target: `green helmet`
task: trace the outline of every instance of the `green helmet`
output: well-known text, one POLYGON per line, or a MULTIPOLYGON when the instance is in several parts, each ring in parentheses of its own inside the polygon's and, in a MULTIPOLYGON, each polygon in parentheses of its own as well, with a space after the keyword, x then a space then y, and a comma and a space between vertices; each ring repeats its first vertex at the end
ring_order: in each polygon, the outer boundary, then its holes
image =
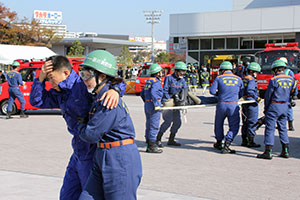
POLYGON ((247 67, 248 70, 257 71, 255 72, 260 72, 261 70, 261 68, 259 64, 255 62, 251 62, 247 67))
POLYGON ((162 69, 160 65, 158 64, 152 64, 150 67, 150 72, 151 76, 153 74, 155 74, 161 71, 162 69))
POLYGON ((274 69, 280 67, 286 67, 287 66, 285 62, 279 59, 280 60, 277 60, 272 63, 272 67, 270 68, 274 69))
POLYGON ((187 67, 185 63, 181 61, 179 61, 175 63, 175 70, 187 70, 187 67))
POLYGON ((243 61, 239 61, 240 64, 243 64, 243 61))
POLYGON ((287 66, 288 62, 288 61, 286 57, 282 57, 278 60, 282 60, 287 66))
POLYGON ((115 77, 117 74, 117 70, 118 70, 117 66, 116 61, 113 55, 108 52, 104 50, 96 50, 94 51, 93 51, 87 55, 82 64, 80 64, 80 66, 87 67, 89 67, 95 70, 110 76, 115 77))
POLYGON ((12 66, 17 67, 21 66, 19 65, 21 64, 17 61, 14 61, 12 64, 12 66))
POLYGON ((222 70, 232 70, 233 68, 232 64, 230 63, 232 62, 226 61, 225 61, 221 63, 220 68, 222 70))
POLYGON ((192 66, 192 64, 190 63, 188 63, 187 66, 188 67, 192 66))
POLYGON ((198 67, 198 63, 196 61, 194 64, 193 62, 193 66, 198 67))
POLYGON ((191 70, 195 70, 195 67, 191 67, 191 70))
POLYGON ((248 62, 246 62, 247 67, 250 63, 248 62))

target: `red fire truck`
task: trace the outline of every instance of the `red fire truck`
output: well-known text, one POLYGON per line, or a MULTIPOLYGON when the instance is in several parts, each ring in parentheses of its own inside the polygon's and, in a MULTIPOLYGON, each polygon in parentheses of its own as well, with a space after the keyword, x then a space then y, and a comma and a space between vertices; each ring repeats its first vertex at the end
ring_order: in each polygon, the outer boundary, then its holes
POLYGON ((262 51, 256 53, 256 57, 258 58, 258 62, 261 66, 261 73, 257 75, 257 83, 259 92, 261 97, 264 97, 265 91, 267 88, 269 80, 273 77, 271 66, 274 61, 282 57, 286 57, 288 61, 288 65, 289 69, 293 71, 295 75, 295 79, 300 80, 300 75, 299 71, 300 65, 300 50, 298 46, 298 45, 297 41, 296 43, 278 43, 266 44, 265 46, 266 48, 262 51))
MULTIPOLYGON (((34 107, 30 104, 29 99, 31 88, 31 87, 33 83, 34 76, 37 77, 39 76, 41 68, 45 61, 35 61, 27 62, 23 60, 16 60, 20 62, 20 66, 18 70, 20 74, 21 73, 23 81, 25 82, 25 86, 19 86, 20 90, 23 94, 26 102, 25 105, 25 109, 28 110, 35 110, 39 108, 34 107)), ((9 87, 7 82, 3 82, 5 83, 0 84, 0 110, 2 114, 6 114, 7 110, 8 102, 9 95, 8 90, 9 87)), ((77 72, 78 73, 80 66, 78 65, 83 62, 83 58, 69 58, 69 60, 73 67, 73 70, 77 72)), ((12 112, 14 114, 19 112, 21 107, 20 102, 16 99, 13 105, 12 112)), ((46 89, 48 90, 52 87, 49 81, 46 81, 46 89)))
MULTIPOLYGON (((137 95, 139 95, 145 85, 145 82, 150 79, 150 69, 151 64, 145 64, 142 68, 138 75, 137 80, 136 78, 136 83, 135 90, 137 95)), ((173 73, 174 64, 168 64, 158 63, 163 69, 163 76, 162 81, 164 81, 165 76, 169 76, 168 75, 173 73)))

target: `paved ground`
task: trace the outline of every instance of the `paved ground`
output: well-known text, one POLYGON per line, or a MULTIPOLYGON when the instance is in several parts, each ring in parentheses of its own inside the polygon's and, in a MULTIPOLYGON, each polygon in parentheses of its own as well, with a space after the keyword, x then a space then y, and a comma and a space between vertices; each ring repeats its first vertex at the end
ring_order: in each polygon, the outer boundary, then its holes
MULTIPOLYGON (((300 116, 300 100, 294 111, 296 132, 289 132, 291 147, 291 159, 285 159, 277 157, 281 149, 277 132, 275 143, 273 161, 255 159, 256 154, 263 152, 263 147, 256 149, 251 149, 239 146, 241 142, 240 136, 236 137, 233 147, 238 153, 234 155, 221 155, 211 147, 214 142, 213 133, 213 124, 215 112, 215 108, 209 108, 189 110, 187 114, 187 124, 183 123, 177 138, 184 145, 180 147, 165 147, 163 154, 156 155, 145 153, 144 132, 145 119, 142 102, 138 96, 125 96, 124 98, 129 108, 135 127, 137 136, 136 141, 140 149, 143 165, 143 178, 138 193, 138 199, 143 200, 169 199, 182 200, 217 199, 300 199, 300 127, 298 123, 300 116)), ((0 115, 0 199, 10 200, 21 199, 58 199, 58 195, 67 162, 71 153, 71 137, 67 132, 65 123, 57 111, 30 112, 30 119, 20 119, 16 116, 13 120, 6 120, 0 115)), ((263 144, 263 126, 258 132, 256 141, 263 144)), ((164 137, 164 143, 166 144, 168 133, 164 137)))

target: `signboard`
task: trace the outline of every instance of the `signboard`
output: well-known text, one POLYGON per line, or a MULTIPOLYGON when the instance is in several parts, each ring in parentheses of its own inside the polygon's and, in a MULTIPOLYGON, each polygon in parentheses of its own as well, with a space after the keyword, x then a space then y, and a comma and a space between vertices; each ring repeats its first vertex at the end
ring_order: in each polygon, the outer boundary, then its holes
POLYGON ((34 17, 35 21, 36 21, 42 24, 62 24, 62 12, 58 11, 48 11, 34 10, 34 17))

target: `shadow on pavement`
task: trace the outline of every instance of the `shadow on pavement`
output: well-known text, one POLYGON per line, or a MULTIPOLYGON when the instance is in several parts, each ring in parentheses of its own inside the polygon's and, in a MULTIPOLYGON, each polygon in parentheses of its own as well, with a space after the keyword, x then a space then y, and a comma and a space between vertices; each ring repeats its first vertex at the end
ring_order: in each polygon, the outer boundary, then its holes
MULTIPOLYGON (((164 147, 169 148, 182 148, 190 150, 207 151, 209 152, 220 153, 220 151, 216 149, 213 148, 214 141, 209 141, 194 139, 176 138, 176 139, 180 144, 181 142, 181 146, 168 146, 167 143, 167 139, 169 138, 164 138, 164 141, 162 141, 164 147), (205 145, 206 146, 200 145, 202 144, 209 144, 209 146, 205 145)), ((237 135, 233 142, 231 148, 237 151, 235 155, 240 156, 242 156, 256 159, 256 155, 264 152, 264 135, 257 135, 255 138, 255 142, 262 145, 258 148, 254 148, 242 147, 240 146, 242 141, 241 136, 242 135, 237 135), (240 148, 244 148, 241 151, 240 148), (239 146, 239 149, 236 148, 239 146)), ((300 138, 291 136, 291 134, 289 131, 290 149, 290 158, 293 158, 300 159, 300 138)), ((279 136, 275 136, 274 144, 273 149, 273 154, 274 158, 277 158, 281 152, 281 144, 279 138, 279 136)), ((146 145, 145 141, 141 141, 137 140, 135 141, 138 147, 146 149, 146 145)), ((274 134, 278 134, 277 132, 274 134)), ((296 132, 292 133, 296 134, 296 132)), ((145 151, 140 151, 143 152, 145 151)))

